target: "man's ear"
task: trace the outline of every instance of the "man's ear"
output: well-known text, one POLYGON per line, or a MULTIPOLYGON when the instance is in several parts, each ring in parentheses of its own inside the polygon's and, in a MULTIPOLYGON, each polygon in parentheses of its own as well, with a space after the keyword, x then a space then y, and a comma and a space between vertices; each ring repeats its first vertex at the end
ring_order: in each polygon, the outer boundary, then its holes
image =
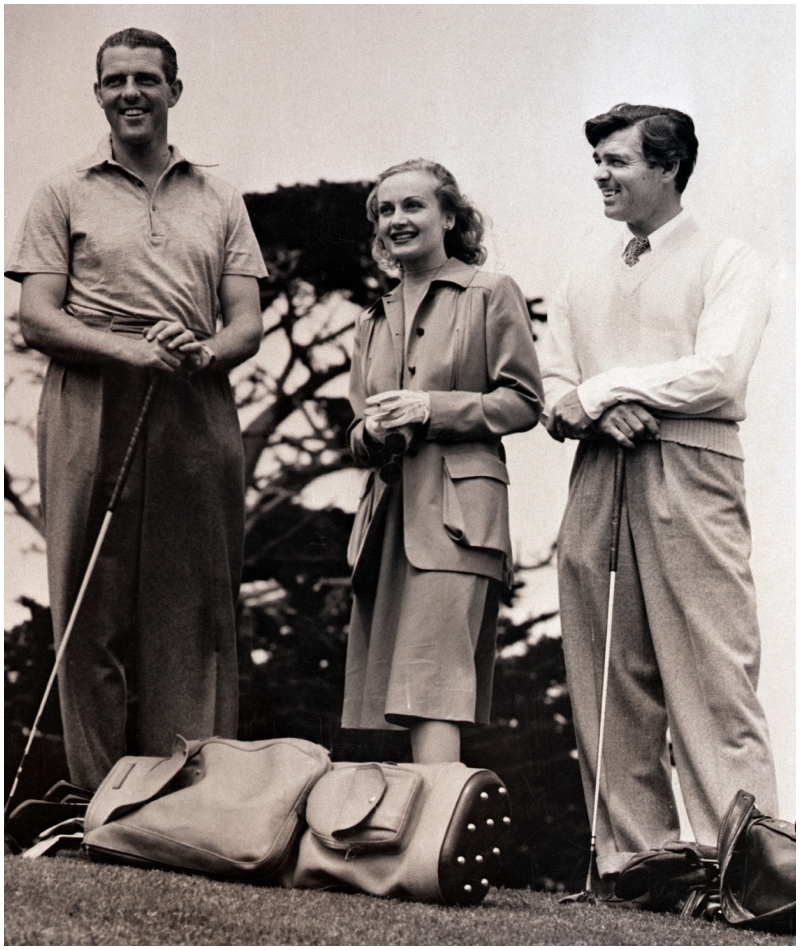
POLYGON ((181 79, 176 79, 170 86, 169 108, 170 108, 177 104, 181 96, 183 89, 183 85, 181 79))
POLYGON ((680 162, 676 160, 667 166, 662 166, 662 180, 665 184, 674 182, 680 168, 680 162))
POLYGON ((101 92, 99 83, 95 82, 94 87, 94 91, 95 97, 98 103, 98 104, 102 106, 101 92))

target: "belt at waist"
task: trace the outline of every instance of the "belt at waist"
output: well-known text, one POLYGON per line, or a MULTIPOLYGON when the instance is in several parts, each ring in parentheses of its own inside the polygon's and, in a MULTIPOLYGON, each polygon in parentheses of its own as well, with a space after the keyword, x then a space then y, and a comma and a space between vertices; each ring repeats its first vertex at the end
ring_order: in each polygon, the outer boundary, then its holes
POLYGON ((691 447, 705 449, 742 460, 744 456, 738 433, 739 429, 738 423, 728 420, 705 418, 680 418, 662 417, 659 421, 659 433, 661 441, 673 442, 691 447))
MULTIPOLYGON (((141 317, 137 315, 112 315, 78 312, 70 314, 86 326, 111 332, 135 335, 141 335, 143 331, 152 326, 158 321, 141 317)), ((195 336, 199 340, 208 339, 209 335, 206 331, 190 327, 195 336)))

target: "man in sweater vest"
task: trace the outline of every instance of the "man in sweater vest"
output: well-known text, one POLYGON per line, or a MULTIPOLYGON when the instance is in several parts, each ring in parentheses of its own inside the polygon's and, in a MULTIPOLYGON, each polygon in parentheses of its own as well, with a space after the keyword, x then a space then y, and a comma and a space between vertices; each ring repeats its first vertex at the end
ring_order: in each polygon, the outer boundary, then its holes
POLYGON ((761 811, 776 815, 777 793, 766 719, 756 695, 760 651, 754 586, 748 564, 750 541, 738 424, 744 418, 747 381, 768 316, 769 302, 762 265, 752 247, 701 228, 681 206, 682 194, 695 163, 698 146, 691 117, 672 109, 623 104, 585 123, 606 216, 627 225, 613 245, 588 256, 566 279, 549 313, 550 333, 541 353, 551 436, 579 440, 559 542, 559 584, 564 648, 585 796, 591 811, 594 790, 607 604, 615 454, 618 444, 625 448, 625 477, 597 832, 598 873, 611 882, 633 854, 681 837, 673 790, 667 730, 689 820, 697 843, 714 846, 724 812, 738 788, 754 792, 761 811))

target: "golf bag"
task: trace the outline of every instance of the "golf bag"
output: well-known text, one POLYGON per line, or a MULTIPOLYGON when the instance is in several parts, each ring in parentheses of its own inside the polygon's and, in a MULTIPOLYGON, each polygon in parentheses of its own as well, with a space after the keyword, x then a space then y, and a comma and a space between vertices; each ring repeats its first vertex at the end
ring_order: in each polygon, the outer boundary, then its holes
POLYGON ((84 848, 92 858, 116 863, 204 873, 213 876, 290 886, 307 796, 317 780, 331 767, 326 749, 305 740, 289 738, 247 742, 216 738, 188 742, 179 736, 171 758, 125 757, 118 761, 97 791, 86 814, 84 848))
POLYGON ((201 873, 216 877, 289 887, 337 889, 444 904, 478 905, 487 894, 511 818, 508 793, 494 773, 457 764, 330 763, 327 750, 308 741, 286 738, 247 743, 217 738, 188 742, 178 736, 173 756, 161 758, 128 756, 118 761, 92 799, 81 828, 55 829, 25 853, 33 857, 80 845, 95 860, 201 873))
POLYGON ((645 909, 678 913, 685 916, 724 921, 733 926, 783 933, 795 933, 796 897, 796 835, 794 826, 788 822, 763 816, 756 808, 753 795, 740 790, 734 797, 721 824, 716 848, 687 842, 669 842, 662 847, 634 855, 622 870, 615 886, 616 898, 638 902, 645 909))
POLYGON ((764 816, 756 807, 753 795, 740 790, 734 798, 720 827, 718 847, 722 912, 726 921, 735 926, 781 933, 795 933, 796 924, 796 827, 789 822, 764 816))
POLYGON ((460 763, 398 764, 374 763, 338 763, 317 782, 308 799, 306 816, 309 827, 302 836, 294 883, 296 887, 338 889, 363 892, 374 895, 445 904, 479 904, 486 895, 500 852, 499 846, 511 821, 508 795, 497 776, 490 771, 468 768, 460 763))

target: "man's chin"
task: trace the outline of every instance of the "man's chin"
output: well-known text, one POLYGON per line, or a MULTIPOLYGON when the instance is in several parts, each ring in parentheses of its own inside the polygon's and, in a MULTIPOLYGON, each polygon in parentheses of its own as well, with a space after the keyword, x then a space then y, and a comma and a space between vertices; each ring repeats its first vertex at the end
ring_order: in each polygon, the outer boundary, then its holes
POLYGON ((604 213, 606 217, 612 220, 624 222, 626 220, 624 212, 621 209, 606 205, 604 208, 604 213))
POLYGON ((122 130, 118 132, 119 141, 124 144, 131 147, 141 147, 150 143, 153 137, 152 130, 141 130, 122 130))

